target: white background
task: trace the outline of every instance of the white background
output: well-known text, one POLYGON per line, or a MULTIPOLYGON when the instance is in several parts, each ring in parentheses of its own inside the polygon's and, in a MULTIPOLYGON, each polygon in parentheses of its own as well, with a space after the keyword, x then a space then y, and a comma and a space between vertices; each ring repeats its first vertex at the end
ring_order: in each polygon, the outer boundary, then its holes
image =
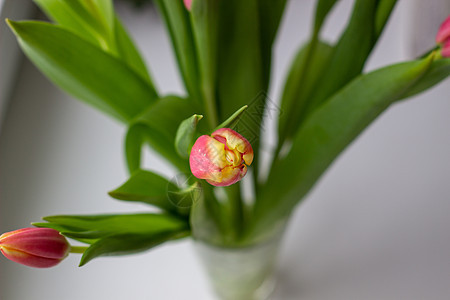
MULTIPOLYGON (((296 210, 284 241, 279 266, 279 283, 273 299, 332 300, 449 299, 450 291, 450 116, 450 80, 415 98, 395 105, 384 114, 350 146, 329 170, 303 204, 296 210)), ((105 192, 117 186, 127 178, 123 157, 122 144, 125 130, 121 125, 64 94, 51 84, 25 59, 16 81, 0 136, 0 232, 28 226, 31 221, 39 221, 42 216, 63 213, 88 213, 141 211, 147 209, 143 205, 127 204, 109 198, 105 192)), ((31 269, 0 258, 0 300, 49 299, 213 299, 204 275, 189 240, 163 245, 147 253, 125 257, 98 258, 81 269, 77 267, 79 256, 72 255, 57 267, 44 270, 31 269)), ((450 11, 435 10, 440 19, 429 18, 430 24, 422 23, 429 17, 424 7, 419 10, 421 18, 413 19, 412 1, 404 0, 399 3, 387 28, 368 65, 369 70, 407 59, 412 52, 411 36, 432 48, 437 25, 450 11)), ((157 84, 162 92, 182 92, 181 83, 177 76, 167 36, 155 12, 150 9, 135 11, 121 4, 120 12, 152 69, 157 84)), ((290 0, 275 50, 271 98, 277 101, 288 65, 297 48, 307 37, 314 1, 290 0)), ((333 40, 345 24, 352 2, 342 0, 326 25, 325 37, 333 40)), ((153 154, 147 154, 145 166, 173 175, 153 154)), ((268 130, 269 142, 274 130, 268 130)))

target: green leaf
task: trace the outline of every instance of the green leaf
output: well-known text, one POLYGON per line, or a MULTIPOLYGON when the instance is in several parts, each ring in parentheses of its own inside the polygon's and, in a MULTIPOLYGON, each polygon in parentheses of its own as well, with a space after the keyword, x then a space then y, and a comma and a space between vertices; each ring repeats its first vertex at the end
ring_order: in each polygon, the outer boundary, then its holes
POLYGON ((100 41, 102 40, 99 36, 97 31, 92 25, 96 23, 89 14, 86 19, 82 17, 85 16, 86 12, 85 11, 82 16, 79 15, 69 6, 67 1, 53 0, 33 0, 39 7, 49 18, 63 27, 75 33, 79 36, 100 47, 105 46, 104 42, 100 41))
POLYGON ((130 174, 140 168, 142 146, 146 141, 149 145, 182 172, 186 171, 188 166, 186 160, 179 156, 174 147, 176 134, 179 124, 185 119, 194 113, 196 109, 189 100, 173 96, 167 96, 151 106, 139 116, 134 119, 128 130, 125 142, 125 150, 128 167, 130 174))
POLYGON ((254 160, 252 166, 254 174, 258 174, 258 165, 261 128, 261 124, 268 98, 266 93, 268 89, 268 70, 263 52, 269 49, 262 49, 261 42, 261 22, 259 14, 259 0, 231 0, 229 1, 220 1, 218 61, 218 88, 217 93, 219 117, 219 124, 225 120, 237 110, 243 106, 248 105, 247 111, 241 118, 236 130, 251 143, 254 153, 254 160))
POLYGON ((173 203, 169 201, 168 195, 168 191, 173 191, 178 190, 178 187, 174 184, 166 179, 152 172, 143 170, 136 170, 125 183, 118 188, 108 193, 111 197, 121 200, 141 202, 159 207, 160 208, 167 211, 176 211, 176 208, 173 203))
POLYGON ((46 221, 63 227, 69 229, 63 231, 74 232, 98 232, 97 238, 98 237, 114 234, 137 233, 149 234, 164 231, 180 229, 186 229, 187 225, 185 221, 171 215, 163 214, 141 213, 143 214, 112 214, 90 215, 63 215, 49 216, 42 218, 46 221))
POLYGON ((120 57, 136 72, 143 78, 148 81, 149 85, 155 90, 154 84, 148 72, 147 68, 143 59, 140 54, 129 35, 123 26, 118 18, 115 18, 115 37, 117 45, 119 58, 120 57))
POLYGON ((347 27, 334 48, 333 52, 319 83, 320 89, 316 89, 299 119, 300 121, 292 132, 295 133, 300 124, 308 114, 321 105, 327 99, 354 78, 361 73, 368 57, 376 43, 383 27, 393 9, 393 5, 388 5, 387 1, 371 0, 356 0, 354 6, 351 18, 347 27))
POLYGON ((100 256, 121 255, 127 255, 148 250, 165 242, 182 238, 189 236, 190 232, 183 230, 162 232, 148 235, 138 234, 119 234, 105 237, 92 244, 84 253, 80 262, 80 267, 84 265, 93 259, 100 256))
POLYGON ((259 22, 261 27, 260 34, 262 42, 263 48, 270 49, 276 36, 277 31, 282 18, 284 13, 287 0, 258 0, 259 10, 259 22))
POLYGON ((201 97, 199 85, 197 84, 199 79, 199 73, 197 61, 197 57, 189 14, 185 8, 183 1, 173 1, 157 0, 155 1, 164 20, 167 28, 170 35, 173 47, 184 83, 191 99, 199 105, 201 102, 201 97))
POLYGON ((397 0, 379 0, 376 12, 375 19, 375 36, 378 38, 381 34, 389 18, 389 17, 397 2, 397 0))
POLYGON ((74 13, 80 17, 85 21, 87 25, 91 27, 93 31, 97 32, 100 37, 104 39, 104 43, 107 45, 113 45, 113 26, 114 22, 113 15, 112 4, 111 0, 100 0, 104 3, 100 7, 97 6, 96 0, 83 0, 85 1, 77 0, 59 0, 66 4, 74 13))
POLYGON ((307 44, 299 50, 292 64, 286 80, 281 101, 281 110, 283 113, 283 117, 279 118, 278 132, 280 141, 284 141, 287 136, 292 136, 294 133, 302 113, 307 105, 311 95, 315 89, 319 89, 318 83, 322 75, 326 70, 333 48, 329 45, 318 40, 311 54, 309 53, 311 44, 307 44))
POLYGON ((207 120, 211 128, 217 126, 218 120, 216 100, 217 77, 217 58, 218 36, 219 2, 215 0, 204 0, 202 1, 193 1, 191 9, 191 19, 197 52, 201 84, 201 89, 207 120))
POLYGON ((10 26, 19 39, 19 43, 25 53, 48 78, 61 88, 70 94, 122 121, 128 122, 150 104, 156 101, 156 93, 143 79, 125 64, 116 58, 69 31, 59 26, 46 23, 29 21, 23 22, 14 22, 7 20, 10 26))
POLYGON ((256 207, 254 229, 262 231, 290 213, 294 207, 307 193, 327 168, 342 151, 379 115, 393 102, 399 99, 413 87, 422 77, 430 67, 432 57, 424 60, 402 63, 384 68, 359 77, 346 86, 308 117, 294 138, 291 151, 282 161, 276 161, 266 184, 262 189, 256 207))
POLYGON ((248 105, 245 105, 239 109, 232 115, 213 130, 213 131, 217 130, 221 128, 230 128, 232 129, 236 127, 244 113, 248 107, 248 105))
MULTIPOLYGON (((220 22, 218 71, 219 89, 219 110, 220 114, 219 121, 221 122, 226 119, 238 109, 245 105, 248 105, 247 113, 242 117, 243 127, 245 127, 246 133, 241 133, 250 141, 259 139, 260 128, 266 97, 260 97, 262 91, 266 91, 268 89, 264 86, 259 29, 258 5, 256 0, 240 1, 242 0, 234 0, 220 3, 221 18, 220 22), (234 23, 234 27, 229 25, 234 23)), ((253 145, 255 149, 258 145, 253 145)))
POLYGON ((424 91, 437 84, 443 80, 450 76, 450 58, 445 58, 443 59, 439 59, 433 62, 428 72, 420 79, 418 83, 403 96, 402 99, 406 98, 411 97, 424 91))
POLYGON ((95 243, 98 239, 99 238, 90 237, 93 235, 89 235, 85 233, 87 232, 83 232, 83 234, 77 234, 76 230, 80 230, 79 229, 70 227, 71 226, 64 226, 57 224, 53 223, 35 222, 30 224, 32 225, 41 228, 50 228, 54 229, 58 231, 62 234, 67 237, 81 242, 87 244, 91 244, 95 243))
POLYGON ((320 30, 327 16, 338 0, 319 0, 317 2, 315 14, 314 27, 314 32, 318 33, 320 30))
POLYGON ((338 0, 319 0, 316 5, 314 25, 310 42, 299 49, 285 81, 281 104, 281 111, 286 113, 283 118, 279 118, 278 131, 278 146, 274 154, 276 158, 285 144, 286 139, 293 136, 303 120, 305 112, 310 105, 312 95, 319 89, 322 89, 323 84, 318 87, 318 83, 328 70, 329 65, 334 53, 334 48, 319 40, 319 34, 323 24, 327 16, 338 0))
POLYGON ((78 229, 80 228, 65 225, 61 225, 56 223, 40 222, 32 222, 31 225, 41 228, 51 228, 56 230, 60 232, 74 232, 81 229, 78 229))
MULTIPOLYGON (((97 19, 101 19, 103 24, 105 28, 107 28, 112 32, 114 27, 115 21, 115 16, 113 4, 113 0, 85 0, 83 3, 91 12, 95 16, 97 16, 97 19)), ((72 1, 74 0, 67 0, 72 1)))
POLYGON ((54 228, 70 238, 85 242, 91 245, 84 253, 79 265, 83 265, 94 258, 103 255, 119 255, 135 253, 149 249, 164 242, 178 238, 186 237, 190 234, 189 225, 187 222, 169 215, 157 214, 130 214, 126 215, 69 215, 51 216, 42 218, 50 223, 36 223, 35 226, 54 228))
POLYGON ((126 134, 124 143, 125 153, 125 157, 127 165, 128 171, 131 174, 141 168, 141 160, 143 147, 145 143, 145 131, 149 130, 147 126, 138 124, 130 126, 126 134))
POLYGON ((190 149, 193 143, 193 141, 196 131, 197 124, 204 116, 195 114, 187 119, 181 122, 176 134, 175 143, 175 147, 179 155, 184 158, 189 158, 190 149))
POLYGON ((259 9, 258 16, 259 14, 260 37, 262 64, 263 71, 262 72, 264 82, 263 85, 268 86, 270 80, 271 66, 272 51, 273 45, 285 8, 287 0, 259 0, 257 4, 259 9))
POLYGON ((212 188, 206 182, 202 182, 204 194, 194 204, 191 209, 190 218, 190 225, 192 229, 192 234, 195 239, 205 241, 211 244, 219 245, 223 245, 226 238, 226 228, 228 221, 223 218, 225 216, 223 207, 216 201, 212 192, 212 188))
POLYGON ((67 237, 77 240, 84 243, 92 245, 107 237, 118 235, 139 235, 145 237, 150 237, 163 232, 180 232, 189 230, 189 224, 185 221, 170 215, 158 214, 127 214, 122 215, 69 215, 51 216, 43 218, 48 223, 32 223, 37 227, 52 228, 60 232, 67 237))
POLYGON ((54 21, 63 27, 75 33, 79 36, 89 41, 99 47, 119 57, 144 78, 154 89, 152 81, 147 71, 145 64, 130 37, 121 23, 119 19, 115 16, 111 0, 92 0, 81 2, 77 0, 34 0, 45 13, 54 21))

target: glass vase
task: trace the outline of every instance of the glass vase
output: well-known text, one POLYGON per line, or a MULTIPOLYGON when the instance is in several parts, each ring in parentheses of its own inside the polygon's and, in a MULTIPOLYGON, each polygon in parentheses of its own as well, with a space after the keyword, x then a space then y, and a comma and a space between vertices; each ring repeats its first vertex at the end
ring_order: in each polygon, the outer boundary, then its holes
POLYGON ((199 257, 205 268, 215 293, 220 300, 264 300, 268 299, 274 290, 276 282, 274 274, 276 263, 278 250, 281 242, 281 234, 257 244, 249 246, 232 248, 220 247, 200 241, 195 241, 195 246, 199 257))

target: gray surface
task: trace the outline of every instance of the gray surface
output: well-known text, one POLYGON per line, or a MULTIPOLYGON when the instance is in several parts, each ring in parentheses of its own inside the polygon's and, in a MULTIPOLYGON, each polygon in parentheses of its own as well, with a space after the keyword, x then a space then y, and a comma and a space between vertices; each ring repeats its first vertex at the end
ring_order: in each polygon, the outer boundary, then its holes
MULTIPOLYGON (((295 213, 286 236, 280 259, 279 282, 274 299, 331 300, 449 299, 450 291, 450 219, 448 215, 450 208, 450 118, 450 84, 448 80, 435 89, 407 102, 395 105, 375 122, 335 163, 303 204, 295 213)), ((137 211, 146 208, 109 199, 104 193, 127 178, 122 153, 123 128, 113 121, 56 90, 27 61, 22 68, 0 138, 0 230, 7 231, 26 226, 44 215, 60 213, 83 213, 137 211)), ((190 240, 163 246, 149 253, 120 258, 100 258, 82 268, 77 268, 78 257, 74 254, 56 268, 45 270, 29 269, 0 258, 0 300, 42 299, 212 299, 206 280, 196 258, 190 240)), ((122 14, 137 38, 154 73, 158 84, 164 92, 178 92, 182 89, 173 64, 168 62, 170 49, 166 36, 152 11, 144 11, 134 15, 122 7, 122 14)), ((291 1, 276 48, 272 99, 276 99, 289 61, 300 42, 306 38, 314 1, 291 1)), ((370 69, 405 59, 408 52, 405 35, 407 22, 406 1, 401 2, 369 64, 370 69)), ((351 1, 343 1, 327 24, 326 37, 334 37, 341 27, 351 1)), ((164 172, 169 176, 174 174, 149 152, 146 156, 146 165, 164 172)), ((274 132, 268 128, 269 144, 274 132)))

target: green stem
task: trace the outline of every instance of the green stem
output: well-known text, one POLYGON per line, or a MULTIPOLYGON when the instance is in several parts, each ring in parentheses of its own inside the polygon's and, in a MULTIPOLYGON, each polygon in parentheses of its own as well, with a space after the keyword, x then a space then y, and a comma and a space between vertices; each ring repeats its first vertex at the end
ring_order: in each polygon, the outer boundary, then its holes
POLYGON ((243 202, 241 197, 240 184, 236 184, 231 186, 226 189, 228 197, 229 204, 230 210, 230 219, 232 223, 231 226, 232 226, 235 242, 238 242, 242 235, 244 229, 245 221, 245 214, 243 202))
POLYGON ((227 236, 227 232, 228 232, 227 228, 226 219, 223 213, 223 210, 221 205, 216 198, 214 194, 211 186, 204 180, 200 181, 202 188, 205 205, 208 212, 212 215, 212 219, 215 221, 216 225, 223 236, 227 236))
POLYGON ((71 246, 70 251, 68 252, 73 253, 83 254, 88 248, 89 247, 84 246, 71 246))
POLYGON ((214 92, 212 86, 212 84, 206 81, 205 85, 202 90, 203 90, 203 97, 205 101, 205 106, 207 114, 207 119, 211 128, 215 128, 217 126, 218 122, 217 110, 215 97, 214 96, 214 92))

